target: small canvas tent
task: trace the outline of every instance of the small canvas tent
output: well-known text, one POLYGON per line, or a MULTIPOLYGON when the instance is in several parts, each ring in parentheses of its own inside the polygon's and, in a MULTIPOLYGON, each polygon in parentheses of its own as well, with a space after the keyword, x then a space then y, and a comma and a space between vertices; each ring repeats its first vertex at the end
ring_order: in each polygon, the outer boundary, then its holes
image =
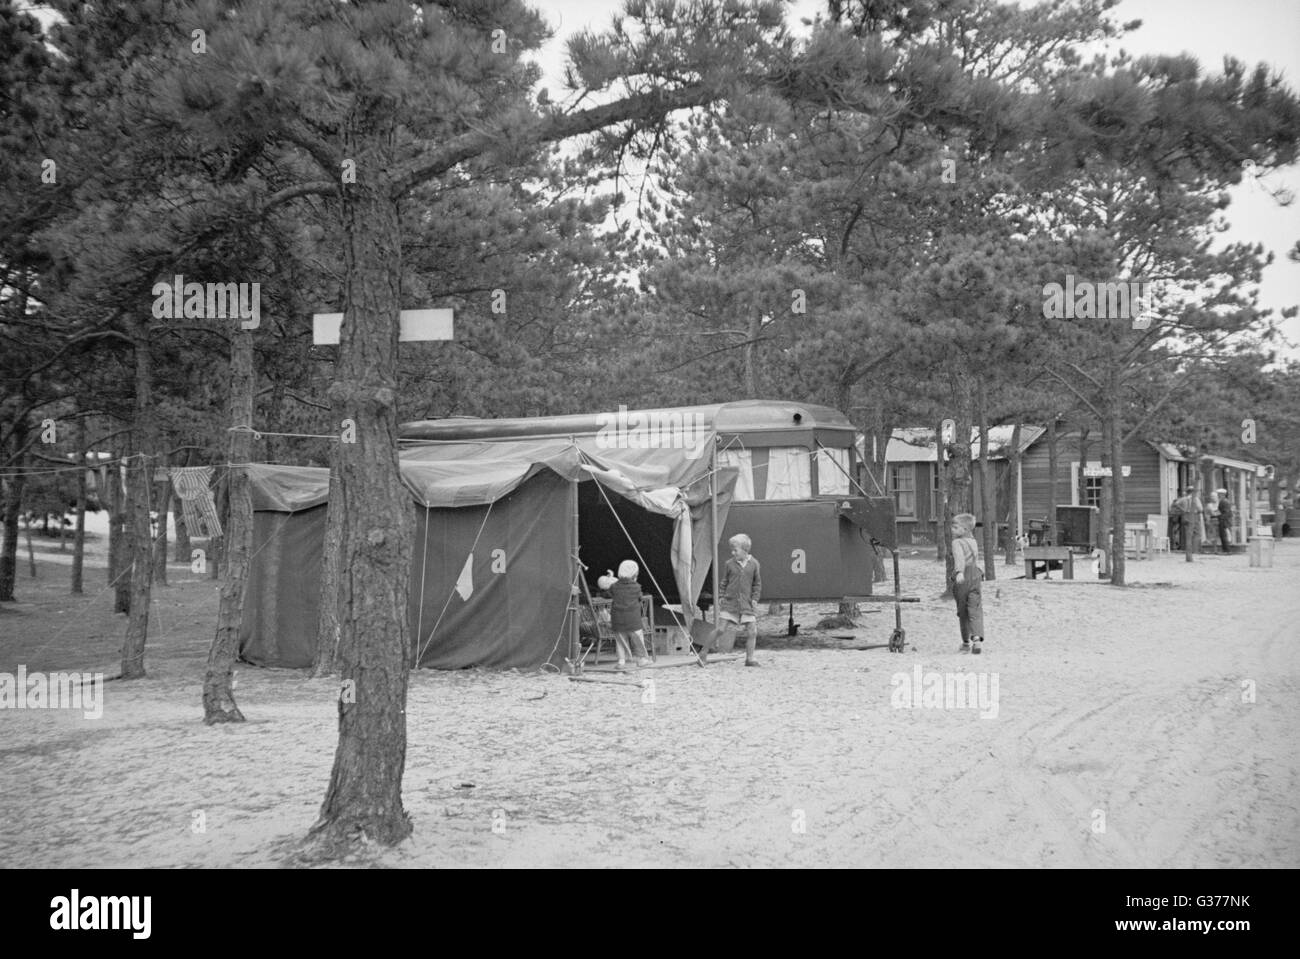
MULTIPOLYGON (((677 449, 599 449, 592 437, 522 437, 506 441, 431 443, 400 452, 401 475, 417 507, 408 616, 412 628, 414 665, 441 668, 562 666, 577 633, 570 606, 585 563, 589 582, 626 557, 640 562, 642 588, 666 601, 693 606, 707 577, 714 539, 713 521, 723 527, 736 477, 735 470, 710 471, 710 462, 677 449)), ((257 665, 303 667, 312 661, 320 607, 320 573, 328 491, 327 469, 254 465, 250 469, 254 508, 254 537, 241 640, 241 658, 257 665)))

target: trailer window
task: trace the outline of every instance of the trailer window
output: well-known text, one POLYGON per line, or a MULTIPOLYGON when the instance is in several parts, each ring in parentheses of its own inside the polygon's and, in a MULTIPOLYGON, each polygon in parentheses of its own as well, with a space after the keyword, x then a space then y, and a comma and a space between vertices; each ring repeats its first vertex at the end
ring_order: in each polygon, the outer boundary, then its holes
POLYGON ((768 449, 769 460, 765 500, 807 499, 811 497, 811 459, 809 450, 801 447, 773 448, 768 449))
POLYGON ((753 465, 753 458, 751 450, 723 450, 718 453, 718 464, 720 468, 732 467, 738 469, 739 473, 733 496, 734 501, 752 501, 756 498, 753 465))
POLYGON ((845 496, 849 494, 849 450, 840 448, 830 449, 821 447, 817 452, 817 476, 818 494, 825 495, 845 496))

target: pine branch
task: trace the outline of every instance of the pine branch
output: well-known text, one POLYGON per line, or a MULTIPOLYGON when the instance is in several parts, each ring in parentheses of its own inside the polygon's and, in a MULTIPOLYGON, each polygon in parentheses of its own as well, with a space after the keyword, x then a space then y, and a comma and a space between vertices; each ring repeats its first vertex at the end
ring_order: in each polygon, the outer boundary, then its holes
POLYGON ((624 98, 611 103, 568 114, 554 114, 535 121, 522 130, 490 132, 483 130, 466 133, 443 145, 431 148, 415 166, 396 177, 391 192, 392 199, 398 199, 419 185, 446 172, 460 163, 486 153, 499 143, 538 145, 563 140, 632 120, 646 121, 660 118, 676 110, 706 105, 720 96, 715 90, 700 84, 666 92, 654 90, 624 98))

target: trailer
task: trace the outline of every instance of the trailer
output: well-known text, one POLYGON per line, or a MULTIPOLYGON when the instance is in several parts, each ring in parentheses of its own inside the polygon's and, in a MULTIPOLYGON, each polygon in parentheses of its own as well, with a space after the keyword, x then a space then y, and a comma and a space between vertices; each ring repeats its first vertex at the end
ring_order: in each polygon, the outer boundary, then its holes
MULTIPOLYGON (((735 485, 719 541, 715 543, 706 594, 715 594, 712 579, 730 537, 742 532, 750 536, 762 566, 763 600, 777 602, 824 602, 871 595, 878 550, 896 550, 893 501, 889 496, 869 496, 859 487, 855 427, 843 413, 825 406, 778 400, 748 400, 706 405, 587 413, 570 415, 500 419, 456 418, 412 422, 401 425, 398 439, 404 450, 444 443, 489 443, 531 438, 567 438, 599 458, 601 449, 656 449, 677 445, 692 458, 709 457, 715 479, 721 471, 735 471, 735 485)), ((604 556, 583 554, 594 578, 610 565, 604 556)))

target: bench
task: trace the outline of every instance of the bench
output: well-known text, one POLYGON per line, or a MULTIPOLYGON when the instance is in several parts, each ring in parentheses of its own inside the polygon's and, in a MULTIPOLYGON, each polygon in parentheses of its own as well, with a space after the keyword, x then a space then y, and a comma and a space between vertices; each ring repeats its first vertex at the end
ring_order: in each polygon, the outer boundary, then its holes
POLYGON ((1038 564, 1042 564, 1042 572, 1046 575, 1050 573, 1050 562, 1063 562, 1064 579, 1074 579, 1073 553, 1068 547, 1060 546, 1029 546, 1024 548, 1023 553, 1026 579, 1035 579, 1039 570, 1037 568, 1038 564))

